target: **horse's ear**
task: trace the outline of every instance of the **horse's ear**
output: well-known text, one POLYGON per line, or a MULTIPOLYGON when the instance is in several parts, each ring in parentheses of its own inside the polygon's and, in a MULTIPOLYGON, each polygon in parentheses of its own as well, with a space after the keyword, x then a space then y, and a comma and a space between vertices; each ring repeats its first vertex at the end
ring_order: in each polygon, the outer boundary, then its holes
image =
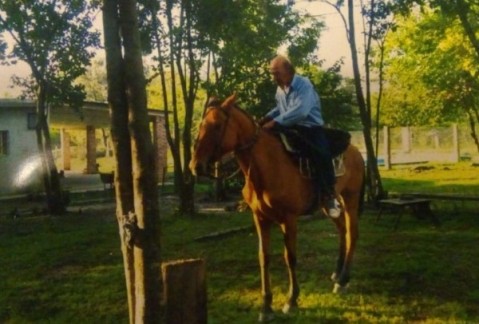
POLYGON ((217 96, 213 96, 209 97, 207 104, 207 107, 216 105, 220 103, 220 101, 217 96))
POLYGON ((236 93, 234 93, 226 99, 223 103, 221 107, 227 109, 231 107, 235 104, 236 100, 236 93))

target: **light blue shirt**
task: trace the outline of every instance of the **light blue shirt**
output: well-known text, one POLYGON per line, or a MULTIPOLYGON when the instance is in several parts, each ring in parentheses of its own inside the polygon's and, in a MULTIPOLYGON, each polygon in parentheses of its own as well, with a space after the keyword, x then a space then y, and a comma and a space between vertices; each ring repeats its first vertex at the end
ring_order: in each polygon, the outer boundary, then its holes
POLYGON ((293 79, 289 88, 284 90, 280 87, 278 87, 275 95, 276 103, 276 107, 271 110, 266 116, 272 118, 278 123, 283 126, 290 126, 297 125, 309 127, 314 126, 324 126, 324 121, 322 117, 320 99, 312 84, 308 78, 298 75, 294 75, 293 79))

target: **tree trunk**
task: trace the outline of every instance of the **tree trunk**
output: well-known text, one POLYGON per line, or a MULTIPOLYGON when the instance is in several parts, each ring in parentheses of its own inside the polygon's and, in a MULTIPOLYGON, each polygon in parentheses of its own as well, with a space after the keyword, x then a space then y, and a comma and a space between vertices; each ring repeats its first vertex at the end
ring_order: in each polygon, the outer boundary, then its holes
POLYGON ((193 52, 193 41, 191 36, 192 16, 192 6, 190 0, 186 0, 182 6, 183 14, 182 18, 185 29, 186 45, 185 43, 188 58, 184 64, 184 71, 181 70, 181 49, 181 45, 176 57, 178 71, 185 108, 184 127, 182 135, 183 155, 182 187, 180 191, 180 206, 179 213, 187 215, 193 215, 195 207, 194 200, 194 182, 192 173, 188 166, 191 159, 191 132, 195 95, 196 97, 197 79, 195 73, 195 58, 193 52), (188 78, 185 74, 189 71, 188 78))
POLYGON ((361 120, 363 127, 363 134, 365 142, 367 154, 367 177, 368 181, 369 197, 375 201, 384 195, 376 157, 374 150, 374 145, 371 136, 371 121, 363 93, 361 83, 361 76, 359 71, 359 67, 355 35, 353 4, 353 0, 348 0, 349 39, 350 50, 351 50, 356 95, 359 107, 361 120))
POLYGON ((185 181, 184 177, 183 180, 181 184, 179 194, 181 199, 180 200, 179 213, 183 215, 190 215, 190 216, 195 214, 194 195, 194 185, 193 178, 191 175, 190 181, 185 181))
POLYGON ((55 164, 51 146, 51 141, 48 123, 47 120, 46 95, 46 85, 40 81, 39 89, 37 95, 37 104, 36 106, 37 122, 36 128, 37 144, 42 163, 42 172, 43 180, 47 203, 48 212, 54 215, 59 215, 64 214, 66 210, 65 201, 62 190, 58 171, 55 164))
POLYGON ((126 90, 128 100, 130 121, 129 121, 132 150, 132 164, 134 204, 137 226, 141 234, 137 239, 134 246, 135 272, 136 308, 135 312, 136 318, 135 322, 142 323, 158 323, 160 319, 160 279, 159 246, 158 234, 159 228, 159 217, 156 164, 153 144, 151 140, 147 110, 146 85, 142 60, 141 41, 138 25, 136 7, 136 0, 120 0, 120 11, 121 33, 123 37, 126 90))
MULTIPOLYGON (((167 1, 165 14, 166 14, 169 37, 170 54, 168 59, 170 68, 172 101, 172 118, 173 124, 171 125, 168 109, 165 109, 165 116, 167 140, 171 150, 174 164, 174 181, 175 189, 178 194, 180 199, 179 214, 192 215, 194 212, 194 183, 192 175, 188 167, 191 152, 191 123, 194 98, 195 93, 192 88, 187 88, 187 82, 182 69, 182 64, 184 64, 182 51, 183 49, 183 39, 185 24, 185 12, 183 6, 180 13, 181 17, 181 28, 177 28, 181 33, 175 36, 173 21, 173 2, 167 1), (179 122, 178 111, 176 79, 178 73, 186 109, 184 130, 181 134, 179 122), (183 150, 181 150, 181 144, 183 144, 183 150)), ((163 60, 160 49, 157 48, 159 56, 159 69, 162 74, 162 86, 163 92, 166 93, 166 86, 163 65, 163 60)), ((192 80, 190 75, 190 87, 195 84, 195 80, 192 80)), ((165 94, 164 95, 165 108, 167 104, 167 98, 165 94)), ((157 47, 160 45, 159 38, 157 38, 157 47)), ((155 25, 158 23, 154 19, 155 25)), ((189 58, 191 60, 191 51, 189 58)))
POLYGON ((379 47, 380 52, 379 73, 379 84, 378 97, 376 103, 376 148, 375 152, 379 153, 379 130, 380 110, 383 93, 384 81, 384 57, 385 49, 384 40, 380 42, 379 47))
POLYGON ((470 136, 472 137, 476 147, 476 148, 479 153, 479 138, 477 134, 476 127, 476 123, 477 111, 473 108, 471 108, 467 110, 468 117, 470 130, 470 136))
POLYGON ((117 206, 117 216, 124 262, 130 319, 130 323, 160 323, 160 284, 158 232, 159 228, 159 215, 154 151, 149 130, 146 102, 146 96, 138 28, 136 14, 136 2, 131 0, 104 0, 104 24, 108 85, 108 97, 112 121, 112 139, 116 162, 115 182, 117 206))
POLYGON ((474 30, 474 29, 471 25, 468 19, 468 14, 470 10, 469 4, 468 4, 463 0, 456 0, 457 4, 456 11, 463 27, 476 53, 478 58, 479 58, 479 41, 474 30))
POLYGON ((131 150, 129 133, 128 128, 128 109, 124 81, 124 67, 122 55, 121 42, 119 35, 119 20, 118 15, 117 0, 104 0, 103 16, 105 44, 109 107, 111 118, 111 129, 112 143, 115 160, 115 178, 116 212, 119 229, 124 265, 130 320, 130 323, 134 323, 135 297, 134 262, 133 251, 127 247, 126 239, 123 228, 124 220, 124 216, 134 211, 131 166, 131 150))

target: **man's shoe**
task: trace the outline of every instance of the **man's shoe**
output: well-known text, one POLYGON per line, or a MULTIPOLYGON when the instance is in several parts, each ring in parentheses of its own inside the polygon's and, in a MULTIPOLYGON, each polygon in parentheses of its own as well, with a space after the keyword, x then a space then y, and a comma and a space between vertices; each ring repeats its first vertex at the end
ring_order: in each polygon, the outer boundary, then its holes
POLYGON ((328 199, 326 203, 326 208, 328 216, 332 218, 338 218, 341 214, 341 208, 340 204, 337 199, 333 198, 329 199, 328 199))

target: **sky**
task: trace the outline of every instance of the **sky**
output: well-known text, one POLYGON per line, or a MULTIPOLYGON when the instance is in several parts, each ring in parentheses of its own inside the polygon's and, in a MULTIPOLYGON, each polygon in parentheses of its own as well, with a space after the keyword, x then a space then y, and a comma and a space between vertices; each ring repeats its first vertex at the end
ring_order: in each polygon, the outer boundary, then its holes
MULTIPOLYGON (((323 68, 327 68, 334 64, 337 60, 343 58, 344 62, 341 72, 344 76, 352 77, 352 67, 349 47, 346 36, 344 25, 339 15, 335 9, 329 5, 319 1, 301 0, 295 0, 295 8, 301 12, 307 12, 323 20, 326 26, 321 35, 319 42, 318 57, 325 60, 323 68)), ((0 98, 11 97, 17 97, 20 93, 20 89, 12 89, 10 79, 13 74, 21 76, 27 76, 30 71, 28 67, 25 63, 20 62, 13 66, 0 66, 0 98)), ((360 27, 359 5, 355 8, 356 14, 356 25, 360 27)), ((357 41, 359 47, 362 39, 358 38, 357 41)), ((359 29, 357 28, 356 33, 359 34, 359 29)))
MULTIPOLYGON (((295 4, 295 9, 307 12, 316 17, 320 18, 325 24, 325 28, 321 34, 318 44, 318 58, 326 60, 322 68, 328 68, 341 58, 345 61, 341 70, 341 74, 348 77, 353 77, 351 55, 348 43, 344 23, 336 9, 329 5, 319 1, 301 0, 297 0, 295 4)), ((361 30, 361 24, 360 7, 357 3, 354 8, 355 12, 355 18, 356 34, 359 35, 361 30)), ((359 52, 363 43, 361 37, 355 37, 359 52)), ((343 14, 347 18, 346 8, 342 9, 343 14)))

